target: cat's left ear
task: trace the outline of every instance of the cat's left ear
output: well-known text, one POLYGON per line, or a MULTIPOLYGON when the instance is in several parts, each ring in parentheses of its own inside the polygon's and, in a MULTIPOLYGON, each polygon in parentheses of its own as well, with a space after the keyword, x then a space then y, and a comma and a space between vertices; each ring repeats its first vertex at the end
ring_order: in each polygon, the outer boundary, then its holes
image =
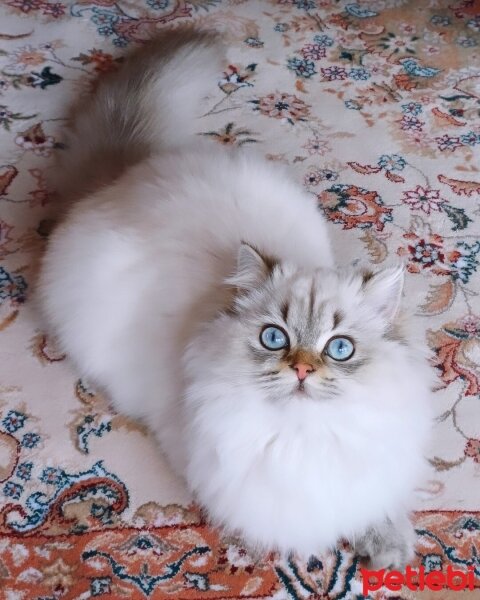
POLYGON ((405 271, 403 266, 396 266, 387 268, 375 273, 367 271, 363 273, 362 287, 364 291, 366 299, 386 322, 390 322, 394 320, 398 312, 401 300, 404 285, 405 271))
POLYGON ((263 283, 272 272, 278 263, 276 259, 270 257, 261 252, 253 246, 245 242, 242 242, 237 255, 237 264, 235 273, 226 280, 226 283, 233 285, 240 289, 248 291, 257 287, 263 283))

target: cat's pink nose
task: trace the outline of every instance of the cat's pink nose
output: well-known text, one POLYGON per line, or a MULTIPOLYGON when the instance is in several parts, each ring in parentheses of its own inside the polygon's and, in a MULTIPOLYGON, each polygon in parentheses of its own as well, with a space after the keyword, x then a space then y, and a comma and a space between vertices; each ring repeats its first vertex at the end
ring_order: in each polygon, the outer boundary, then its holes
POLYGON ((297 363, 291 366, 296 371, 299 381, 301 381, 305 380, 308 375, 314 371, 314 367, 310 364, 302 363, 297 363))

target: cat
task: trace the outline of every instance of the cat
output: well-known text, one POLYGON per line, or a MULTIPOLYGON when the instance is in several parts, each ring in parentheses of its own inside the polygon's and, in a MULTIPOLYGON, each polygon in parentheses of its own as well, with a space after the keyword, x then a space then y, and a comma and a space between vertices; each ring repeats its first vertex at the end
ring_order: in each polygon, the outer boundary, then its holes
POLYGON ((174 469, 182 476, 215 525, 242 536, 249 548, 308 556, 334 547, 340 538, 349 540, 358 554, 369 557, 374 566, 400 566, 412 558, 414 535, 408 516, 412 491, 424 468, 423 450, 429 434, 431 374, 422 347, 403 334, 399 325, 404 269, 398 265, 373 272, 365 268, 335 265, 326 223, 313 198, 293 183, 285 169, 243 149, 227 149, 195 136, 200 102, 221 76, 224 53, 221 40, 207 33, 177 32, 152 41, 130 56, 117 72, 104 76, 91 98, 75 110, 62 163, 60 189, 69 209, 51 236, 39 275, 38 294, 46 322, 80 374, 103 389, 117 410, 147 423, 174 469))

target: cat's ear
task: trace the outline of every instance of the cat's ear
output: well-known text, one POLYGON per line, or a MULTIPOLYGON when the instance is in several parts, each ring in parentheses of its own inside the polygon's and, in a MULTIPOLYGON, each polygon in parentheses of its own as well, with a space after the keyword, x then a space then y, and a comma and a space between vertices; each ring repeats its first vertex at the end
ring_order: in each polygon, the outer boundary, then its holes
POLYGON ((390 322, 394 320, 398 312, 401 300, 404 285, 405 271, 403 265, 387 268, 375 273, 368 271, 364 271, 362 275, 362 286, 367 300, 370 304, 386 322, 390 322))
POLYGON ((237 255, 237 263, 235 273, 225 281, 231 285, 233 285, 240 289, 247 290, 253 289, 264 282, 278 263, 278 261, 260 252, 250 244, 242 242, 237 255))

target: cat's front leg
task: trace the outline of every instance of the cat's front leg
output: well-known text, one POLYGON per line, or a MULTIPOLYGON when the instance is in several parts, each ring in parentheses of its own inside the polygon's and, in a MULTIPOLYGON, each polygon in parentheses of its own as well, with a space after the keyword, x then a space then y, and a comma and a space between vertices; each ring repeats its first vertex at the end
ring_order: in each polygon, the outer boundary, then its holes
POLYGON ((374 569, 389 568, 402 569, 414 559, 415 532, 412 523, 406 515, 395 520, 387 519, 380 523, 367 528, 365 533, 355 538, 353 545, 356 554, 363 558, 368 558, 370 567, 374 569))

